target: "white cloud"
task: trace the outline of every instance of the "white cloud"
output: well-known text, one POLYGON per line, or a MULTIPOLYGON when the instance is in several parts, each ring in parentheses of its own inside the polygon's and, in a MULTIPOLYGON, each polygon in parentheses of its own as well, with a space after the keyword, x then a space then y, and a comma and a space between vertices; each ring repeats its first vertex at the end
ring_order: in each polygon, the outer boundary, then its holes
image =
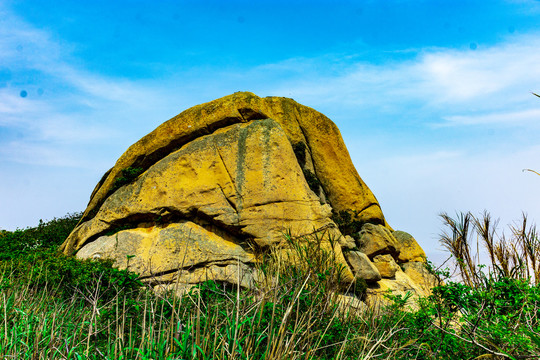
POLYGON ((0 154, 2 158, 7 158, 22 164, 33 165, 57 167, 73 167, 77 168, 85 165, 71 152, 67 151, 67 149, 57 146, 52 146, 49 144, 37 144, 26 141, 13 141, 3 145, 0 149, 0 154))
POLYGON ((503 95, 510 95, 506 102, 529 96, 529 91, 538 86, 540 78, 540 35, 534 35, 510 37, 505 43, 489 47, 484 49, 480 48, 474 51, 444 51, 424 55, 419 66, 425 72, 424 81, 431 84, 428 88, 437 91, 436 95, 438 102, 451 103, 469 103, 473 101, 484 101, 491 106, 503 95), (510 93, 516 91, 515 95, 510 93))
MULTIPOLYGON (((383 113, 398 113, 414 104, 415 109, 429 111, 435 122, 448 122, 453 125, 499 124, 505 116, 515 114, 521 119, 535 114, 540 107, 538 99, 531 95, 531 91, 540 91, 540 33, 508 37, 501 43, 484 47, 480 44, 476 50, 465 49, 461 50, 440 48, 424 49, 413 58, 405 61, 376 64, 341 61, 342 70, 338 74, 325 72, 324 62, 333 62, 329 57, 322 57, 318 65, 312 64, 317 61, 311 58, 302 72, 292 80, 272 84, 275 93, 287 94, 311 104, 339 104, 357 112, 367 109, 376 109, 383 113), (471 112, 479 116, 478 120, 468 121, 471 112)), ((292 70, 301 66, 302 58, 297 61, 287 61, 275 66, 281 71, 290 65, 292 70)), ((264 66, 262 71, 272 67, 264 66)))
POLYGON ((505 124, 514 126, 527 123, 536 125, 540 123, 540 109, 529 109, 521 111, 509 112, 490 113, 478 115, 457 115, 444 117, 445 122, 436 124, 435 126, 455 126, 464 125, 505 124))

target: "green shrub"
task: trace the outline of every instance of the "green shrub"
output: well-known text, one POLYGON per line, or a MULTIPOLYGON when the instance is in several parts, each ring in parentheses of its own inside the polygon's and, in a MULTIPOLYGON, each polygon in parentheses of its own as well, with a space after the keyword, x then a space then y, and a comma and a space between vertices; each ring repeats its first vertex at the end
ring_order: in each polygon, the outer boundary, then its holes
POLYGON ((141 284, 137 279, 137 275, 124 271, 113 269, 111 261, 83 261, 61 254, 57 250, 78 223, 82 213, 74 213, 46 222, 40 220, 38 226, 12 232, 6 234, 0 238, 0 266, 8 269, 14 277, 27 284, 31 288, 38 290, 44 287, 55 287, 58 296, 69 298, 75 292, 98 286, 104 298, 113 298, 117 291, 134 291, 140 288, 141 284))
POLYGON ((114 191, 121 187, 134 181, 140 174, 144 172, 144 169, 139 167, 129 167, 121 170, 121 175, 115 179, 112 187, 112 191, 114 191))
POLYGON ((67 237, 75 227, 81 218, 82 213, 72 213, 60 218, 55 218, 47 222, 40 220, 38 226, 24 229, 18 229, 12 232, 5 232, 0 238, 0 260, 13 259, 38 250, 45 249, 55 249, 62 244, 67 237))

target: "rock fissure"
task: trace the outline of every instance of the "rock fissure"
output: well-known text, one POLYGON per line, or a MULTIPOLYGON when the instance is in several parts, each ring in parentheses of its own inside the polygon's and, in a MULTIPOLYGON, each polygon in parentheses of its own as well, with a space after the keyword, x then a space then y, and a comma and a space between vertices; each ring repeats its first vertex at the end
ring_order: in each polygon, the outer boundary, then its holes
POLYGON ((299 204, 309 204, 316 201, 312 200, 296 200, 292 199, 290 200, 275 200, 264 202, 252 204, 248 207, 245 208, 247 209, 254 208, 268 205, 284 203, 299 204))
POLYGON ((226 195, 221 185, 220 184, 219 188, 221 192, 223 195, 223 197, 231 207, 232 208, 233 208, 236 214, 238 214, 238 210, 235 203, 226 195))
POLYGON ((307 150, 306 155, 306 159, 304 159, 304 165, 300 164, 303 170, 304 170, 304 174, 308 183, 314 192, 321 200, 321 201, 325 202, 327 191, 325 187, 323 182, 321 182, 317 174, 317 168, 315 160, 313 158, 313 152, 310 145, 309 139, 303 127, 298 118, 297 114, 295 112, 294 117, 296 122, 304 140, 304 144, 307 150), (313 172, 308 168, 306 167, 307 163, 307 159, 308 155, 311 164, 313 168, 313 172), (320 193, 322 189, 322 197, 320 193), (311 173, 315 179, 312 178, 311 173))
POLYGON ((224 237, 232 236, 234 243, 241 246, 246 250, 250 250, 258 246, 252 241, 252 237, 248 234, 245 234, 242 230, 245 226, 237 223, 233 224, 227 224, 221 221, 217 221, 215 217, 210 216, 198 210, 196 210, 186 219, 192 222, 219 236, 224 237))
POLYGON ((196 209, 186 213, 180 213, 175 209, 165 208, 156 209, 155 212, 134 214, 121 220, 117 221, 108 222, 104 220, 99 220, 109 226, 109 228, 98 233, 89 238, 83 245, 84 246, 103 236, 110 236, 115 235, 120 231, 138 228, 149 228, 155 226, 164 228, 171 224, 179 223, 189 221, 221 237, 225 236, 227 239, 244 248, 251 251, 256 246, 248 235, 242 233, 242 225, 232 226, 224 224, 205 214, 196 209))
MULTIPOLYGON (((380 208, 379 204, 377 203, 371 203, 367 205, 359 210, 358 213, 366 212, 369 208, 373 207, 380 208)), ((382 219, 372 218, 366 221, 368 223, 376 224, 385 225, 385 221, 382 219)))
MULTIPOLYGON (((234 188, 236 197, 241 201, 241 195, 231 174, 225 162, 218 146, 214 143, 214 146, 219 157, 221 161, 222 165, 226 172, 228 176, 229 180, 231 184, 234 188)), ((226 200, 231 206, 235 211, 237 213, 238 213, 238 209, 237 204, 230 199, 229 198, 225 193, 221 185, 219 185, 220 188, 226 200)))
POLYGON ((260 120, 269 118, 269 117, 261 112, 258 111, 248 107, 244 108, 238 108, 237 110, 240 115, 244 120, 245 122, 255 120, 260 120))
MULTIPOLYGON (((139 277, 140 280, 145 282, 149 279, 153 279, 161 277, 168 275, 172 275, 186 271, 190 273, 196 272, 197 270, 207 268, 213 266, 221 267, 225 267, 231 265, 248 265, 252 262, 244 262, 237 258, 229 258, 221 260, 201 262, 197 264, 184 267, 180 267, 176 269, 155 272, 148 275, 143 276, 139 277)), ((165 282, 172 282, 170 280, 165 282)))

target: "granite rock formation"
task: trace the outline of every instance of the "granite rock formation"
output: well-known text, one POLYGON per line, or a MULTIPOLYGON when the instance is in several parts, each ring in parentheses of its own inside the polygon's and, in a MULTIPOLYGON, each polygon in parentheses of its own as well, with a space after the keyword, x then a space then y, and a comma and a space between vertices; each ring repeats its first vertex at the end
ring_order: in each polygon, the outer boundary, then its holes
POLYGON ((332 249, 345 270, 344 282, 364 278, 371 285, 368 294, 378 294, 381 289, 411 290, 421 296, 429 291, 428 274, 423 271, 424 253, 410 234, 393 230, 386 221, 375 197, 356 172, 337 126, 324 115, 291 99, 278 97, 261 98, 249 92, 239 92, 186 110, 163 124, 130 147, 103 177, 94 190, 81 221, 61 247, 64 253, 82 258, 110 258, 121 268, 129 268, 157 286, 169 286, 174 283, 188 285, 211 279, 251 286, 253 279, 252 269, 258 253, 282 243, 286 232, 298 237, 319 232, 340 240, 332 249), (346 234, 334 222, 333 214, 344 211, 350 214, 359 231, 346 234))

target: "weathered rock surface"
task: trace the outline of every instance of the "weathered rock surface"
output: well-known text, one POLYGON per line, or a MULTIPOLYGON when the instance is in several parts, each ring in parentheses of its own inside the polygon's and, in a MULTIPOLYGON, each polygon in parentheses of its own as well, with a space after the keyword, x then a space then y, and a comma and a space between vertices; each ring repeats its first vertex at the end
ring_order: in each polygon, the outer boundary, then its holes
POLYGON ((356 278, 360 278, 365 280, 369 282, 378 281, 381 279, 381 275, 378 269, 372 261, 368 258, 366 254, 358 251, 352 251, 347 253, 347 260, 351 267, 356 278))
POLYGON ((157 288, 170 288, 174 286, 187 289, 192 284, 211 279, 251 286, 254 275, 249 272, 257 261, 257 253, 283 242, 285 232, 297 237, 320 232, 337 240, 329 249, 334 252, 336 261, 345 268, 345 282, 362 276, 376 284, 394 280, 382 279, 369 259, 382 255, 405 263, 419 260, 423 253, 413 239, 398 240, 386 221, 374 196, 355 170, 336 125, 322 114, 290 99, 274 97, 260 98, 250 93, 237 93, 188 109, 165 123, 130 147, 103 177, 94 190, 81 221, 61 247, 65 254, 75 254, 81 258, 112 258, 118 267, 135 271, 157 288), (343 237, 332 219, 332 211, 349 211, 357 222, 364 224, 358 238, 343 237), (365 254, 355 256, 351 251, 345 259, 342 248, 349 250, 357 248, 365 254), (359 265, 361 261, 371 266, 371 273, 359 265))
POLYGON ((250 237, 260 247, 282 242, 283 232, 289 229, 296 234, 306 233, 316 228, 331 224, 331 209, 329 205, 321 205, 319 199, 309 188, 286 135, 278 123, 271 119, 265 119, 244 124, 235 124, 193 141, 154 164, 133 183, 121 187, 106 199, 95 216, 82 224, 71 234, 65 249, 69 250, 71 240, 76 247, 118 226, 133 224, 142 221, 175 221, 174 219, 188 219, 197 223, 207 223, 223 231, 239 243, 250 237))
POLYGON ((426 258, 426 255, 424 251, 410 234, 402 231, 394 231, 392 234, 397 241, 399 245, 400 251, 398 258, 398 262, 403 263, 411 261, 416 262, 425 262, 426 258))
POLYGON ((183 268, 195 269, 209 265, 224 266, 240 262, 249 263, 255 260, 253 254, 248 253, 240 246, 217 235, 190 221, 181 221, 183 222, 170 224, 164 227, 157 227, 141 228, 121 231, 113 235, 100 237, 81 249, 77 254, 78 259, 92 258, 115 259, 116 265, 140 274, 143 279, 177 270, 183 268))
POLYGON ((374 286, 368 288, 365 302, 371 306, 375 306, 386 305, 392 302, 383 295, 389 294, 396 296, 401 296, 402 298, 409 297, 407 305, 415 309, 415 305, 414 301, 420 296, 428 294, 410 278, 407 274, 400 270, 398 270, 395 274, 393 279, 382 279, 374 286))
POLYGON ((357 247, 356 242, 354 238, 348 235, 346 235, 339 238, 339 243, 343 249, 347 249, 351 250, 356 248, 357 247))
POLYGON ((397 264, 392 256, 388 254, 384 255, 378 255, 373 258, 373 263, 378 270, 380 274, 383 278, 390 278, 394 277, 395 273, 401 269, 397 264))
MULTIPOLYGON (((327 198, 335 210, 353 210, 358 212, 358 219, 368 222, 387 224, 374 196, 356 172, 336 125, 321 113, 286 98, 274 97, 260 98, 251 93, 240 92, 188 109, 165 123, 130 147, 120 158, 112 169, 106 173, 93 191, 90 202, 83 216, 83 221, 91 221, 102 208, 105 201, 115 192, 120 179, 125 177, 123 171, 129 168, 147 172, 155 163, 196 140, 235 124, 251 123, 264 119, 272 119, 279 125, 291 144, 304 143, 306 148, 304 164, 319 180, 327 198)), ((256 153, 256 149, 251 149, 246 153, 247 145, 242 137, 238 137, 237 154, 229 152, 233 159, 222 158, 234 161, 237 169, 243 170, 250 162, 245 163, 246 154, 254 154, 264 157, 264 152, 256 153)), ((67 253, 72 253, 80 248, 90 235, 83 233, 71 236, 62 248, 67 253)), ((239 178, 231 177, 232 181, 243 181, 240 170, 239 178)), ((267 163, 280 161, 271 157, 267 156, 267 163)), ((280 175, 286 177, 290 175, 286 172, 280 175)), ((236 169, 226 167, 230 171, 236 169)))

